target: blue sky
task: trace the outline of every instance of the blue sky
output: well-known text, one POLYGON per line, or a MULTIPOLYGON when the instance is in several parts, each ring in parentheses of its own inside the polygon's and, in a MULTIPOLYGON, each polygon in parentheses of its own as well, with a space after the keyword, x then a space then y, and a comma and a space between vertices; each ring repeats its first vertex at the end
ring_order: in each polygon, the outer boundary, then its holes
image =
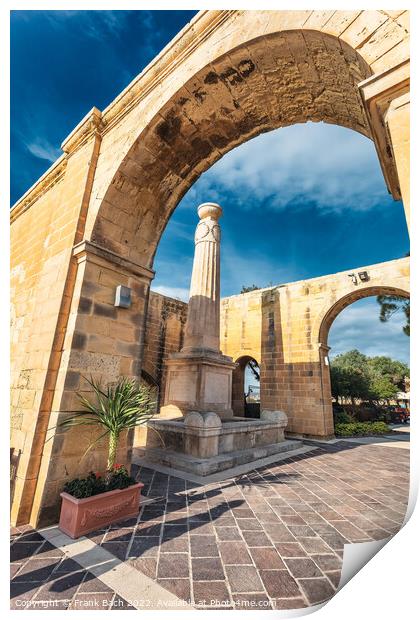
MULTIPOLYGON (((155 261, 156 276, 153 289, 187 299, 193 252, 193 234, 196 223, 196 206, 205 200, 216 200, 223 206, 222 295, 237 294, 243 284, 264 286, 313 277, 400 257, 408 251, 409 243, 402 205, 393 201, 387 192, 372 141, 354 132, 337 126, 310 123, 281 129, 260 136, 231 151, 202 176, 179 204, 162 238, 155 261)), ((11 19, 11 145, 12 149, 11 198, 13 204, 60 155, 60 143, 93 105, 102 110, 132 80, 194 15, 192 11, 13 11, 11 19)), ((333 354, 356 347, 369 354, 389 353, 401 360, 408 359, 408 338, 401 332, 401 320, 398 316, 388 325, 379 324, 376 299, 367 299, 348 307, 335 321, 329 336, 333 354)))

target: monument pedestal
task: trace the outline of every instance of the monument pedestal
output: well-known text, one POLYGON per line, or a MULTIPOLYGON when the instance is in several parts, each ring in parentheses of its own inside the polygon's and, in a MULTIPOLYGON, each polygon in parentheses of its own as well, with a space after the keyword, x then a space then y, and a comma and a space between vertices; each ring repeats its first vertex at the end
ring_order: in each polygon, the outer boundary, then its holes
POLYGON ((287 423, 287 416, 281 412, 263 412, 260 420, 236 417, 221 420, 217 413, 192 411, 184 417, 170 420, 157 418, 148 422, 148 438, 144 457, 147 463, 152 463, 204 477, 231 469, 246 464, 251 464, 260 459, 300 448, 303 444, 297 440, 284 440, 284 429, 287 423))
POLYGON ((231 406, 232 388, 232 372, 235 367, 232 358, 223 355, 220 350, 220 228, 218 221, 222 213, 221 207, 214 203, 203 203, 198 209, 199 221, 195 234, 195 249, 184 343, 181 352, 173 355, 165 362, 167 372, 165 394, 159 417, 149 421, 145 455, 146 461, 203 476, 231 469, 239 465, 249 464, 263 458, 300 447, 300 441, 284 441, 284 429, 287 423, 287 416, 280 411, 262 412, 260 420, 234 417, 231 406))
POLYGON ((164 401, 165 405, 161 407, 160 417, 167 418, 174 418, 187 415, 190 411, 209 412, 216 412, 220 418, 225 419, 233 416, 231 405, 232 379, 232 372, 235 366, 231 358, 220 354, 204 352, 186 353, 173 354, 166 364, 167 374, 164 401))

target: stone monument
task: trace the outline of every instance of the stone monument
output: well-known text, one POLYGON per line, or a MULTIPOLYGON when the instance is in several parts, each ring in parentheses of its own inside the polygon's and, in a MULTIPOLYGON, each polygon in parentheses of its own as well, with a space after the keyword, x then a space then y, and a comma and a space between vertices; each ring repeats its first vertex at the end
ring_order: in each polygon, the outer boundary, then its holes
POLYGON ((281 412, 262 412, 260 420, 234 417, 231 406, 232 390, 232 372, 235 367, 232 358, 223 355, 220 349, 220 228, 219 221, 223 209, 217 204, 208 202, 200 205, 197 210, 200 220, 195 231, 195 249, 186 327, 183 347, 179 353, 172 354, 166 363, 167 374, 164 398, 159 417, 149 421, 145 456, 146 460, 204 476, 301 446, 300 441, 284 441, 284 429, 287 423, 287 416, 281 412))
POLYGON ((166 364, 167 375, 164 405, 161 410, 161 416, 167 418, 182 416, 188 417, 190 411, 203 415, 209 412, 216 413, 219 418, 224 419, 234 416, 231 408, 232 372, 235 366, 232 359, 222 354, 220 350, 220 227, 218 221, 222 213, 222 208, 214 203, 204 203, 198 207, 199 222, 195 234, 195 250, 184 342, 181 353, 173 354, 166 364))

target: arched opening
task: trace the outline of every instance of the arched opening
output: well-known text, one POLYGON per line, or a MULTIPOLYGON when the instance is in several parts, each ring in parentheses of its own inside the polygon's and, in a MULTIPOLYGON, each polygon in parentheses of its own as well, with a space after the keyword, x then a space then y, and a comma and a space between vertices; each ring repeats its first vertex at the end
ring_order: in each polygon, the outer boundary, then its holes
POLYGON ((319 333, 319 338, 320 346, 328 346, 328 335, 332 324, 338 315, 342 310, 356 301, 369 297, 385 295, 397 296, 403 298, 409 298, 410 296, 408 291, 396 287, 386 286, 378 286, 374 287, 366 287, 352 292, 339 299, 325 314, 322 321, 319 333))
POLYGON ((236 367, 233 372, 232 381, 232 408, 235 416, 243 417, 256 418, 260 418, 260 368, 258 363, 253 357, 247 356, 243 356, 236 360, 236 367))
MULTIPOLYGON (((298 123, 323 121, 349 128, 371 137, 359 91, 358 84, 372 74, 371 69, 361 55, 346 43, 331 35, 311 30, 276 32, 266 36, 254 38, 216 58, 188 79, 147 124, 120 162, 114 162, 115 171, 111 183, 94 189, 94 195, 102 197, 99 201, 95 198, 96 218, 93 214, 88 221, 92 241, 145 267, 151 268, 160 237, 172 213, 181 199, 201 174, 231 149, 264 132, 298 123)), ((98 185, 102 177, 98 173, 98 185)))
MULTIPOLYGON (((325 315, 321 325, 319 343, 322 387, 324 406, 324 415, 327 420, 333 417, 335 422, 340 421, 340 415, 349 413, 357 421, 374 421, 378 420, 393 421, 393 408, 390 404, 399 406, 403 403, 403 408, 408 408, 404 378, 400 377, 399 391, 387 392, 386 377, 379 376, 380 388, 372 392, 371 377, 365 375, 365 364, 380 363, 378 358, 387 359, 394 357, 391 344, 384 331, 381 335, 382 340, 380 348, 370 347, 364 347, 360 339, 363 335, 356 325, 350 333, 349 347, 342 340, 333 351, 329 337, 335 320, 350 306, 362 300, 379 296, 390 296, 399 298, 403 300, 409 299, 409 291, 398 288, 386 286, 370 287, 350 293, 336 302, 325 315), (332 377, 331 362, 340 352, 342 357, 346 355, 354 359, 352 363, 357 366, 360 378, 353 387, 351 383, 351 376, 345 378, 343 389, 339 388, 340 379, 337 375, 338 366, 334 379, 336 383, 335 390, 332 390, 332 377), (340 390, 345 394, 340 396, 340 390)), ((400 321, 396 326, 405 344, 405 349, 408 353, 408 338, 403 332, 403 326, 400 321)), ((380 326, 379 315, 379 304, 369 309, 371 313, 375 311, 374 319, 380 326)), ((359 314, 359 321, 363 320, 363 315, 359 314)), ((370 328, 370 334, 371 342, 373 329, 370 328)), ((365 329, 369 329, 367 322, 365 329)))
MULTIPOLYGON (((153 107, 141 118, 139 134, 132 133, 121 150, 122 158, 109 164, 104 176, 98 168, 96 183, 93 190, 94 202, 87 225, 87 232, 93 242, 147 269, 152 267, 161 237, 176 207, 198 178, 229 151, 259 135, 282 127, 320 121, 353 130, 368 138, 372 137, 359 87, 361 82, 372 75, 372 69, 362 55, 348 43, 334 35, 312 30, 284 30, 260 36, 250 27, 237 46, 224 43, 206 57, 206 66, 192 64, 187 73, 178 82, 174 79, 170 89, 159 96, 160 110, 153 107), (173 84, 180 84, 177 91, 173 84)), ((106 135, 100 148, 104 153, 115 146, 106 142, 106 135)))
MULTIPOLYGON (((94 198, 85 230, 93 242, 145 269, 152 267, 159 242, 173 212, 197 179, 225 154, 254 137, 282 127, 320 121, 350 129, 371 139, 371 131, 359 88, 361 82, 373 74, 367 60, 352 45, 333 33, 329 34, 310 29, 269 31, 263 36, 249 24, 238 44, 225 41, 197 62, 192 62, 182 77, 172 80, 168 90, 159 93, 159 111, 156 104, 143 111, 136 126, 141 128, 139 132, 133 131, 120 150, 115 161, 115 145, 104 136, 101 147, 107 167, 104 175, 98 167, 93 193, 94 198)), ((112 120, 112 115, 106 110, 104 121, 112 120)))

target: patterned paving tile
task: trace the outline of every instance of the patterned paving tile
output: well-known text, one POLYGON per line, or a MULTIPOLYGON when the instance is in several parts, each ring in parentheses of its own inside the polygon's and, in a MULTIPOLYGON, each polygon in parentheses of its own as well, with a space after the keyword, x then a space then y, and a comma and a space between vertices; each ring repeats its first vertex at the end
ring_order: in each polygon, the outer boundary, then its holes
POLYGON ((49 543, 36 531, 26 526, 12 529, 11 559, 18 558, 19 562, 12 562, 13 571, 10 586, 11 609, 22 610, 32 609, 51 610, 82 609, 98 609, 102 610, 121 609, 130 609, 128 603, 90 573, 73 560, 67 559, 61 551, 49 543))
MULTIPOLYGON (((153 501, 143 507, 137 520, 130 520, 91 534, 89 538, 158 583, 165 589, 198 608, 212 609, 296 609, 316 604, 332 597, 340 581, 344 543, 383 539, 398 531, 404 518, 408 498, 409 452, 390 448, 340 442, 332 445, 314 446, 310 452, 263 467, 237 478, 202 486, 144 468, 133 467, 139 480, 146 482, 148 499, 153 501)), ((129 609, 129 604, 107 588, 73 561, 66 559, 37 533, 29 528, 11 530, 12 601, 56 601, 58 609, 89 609, 89 600, 95 609, 129 609)))
POLYGON ((193 585, 195 606, 198 608, 209 609, 220 609, 233 608, 233 605, 229 591, 224 581, 194 581, 193 585))
POLYGON ((232 592, 237 593, 263 592, 264 590, 259 571, 254 566, 244 565, 226 565, 225 569, 228 581, 232 592))
MULTIPOLYGON (((400 527, 406 509, 408 482, 408 457, 404 452, 375 447, 341 443, 320 448, 316 446, 310 453, 292 458, 234 479, 203 486, 184 484, 178 479, 159 474, 156 480, 148 471, 152 496, 159 496, 158 488, 179 489, 166 503, 166 512, 162 517, 164 525, 159 562, 169 553, 188 550, 190 561, 190 576, 193 586, 193 601, 196 606, 207 608, 251 608, 284 609, 306 607, 332 596, 340 581, 343 549, 345 543, 372 540, 388 536, 400 527), (188 532, 170 525, 185 517, 184 501, 187 508, 188 532)), ((153 515, 153 505, 145 508, 145 520, 153 515)))

